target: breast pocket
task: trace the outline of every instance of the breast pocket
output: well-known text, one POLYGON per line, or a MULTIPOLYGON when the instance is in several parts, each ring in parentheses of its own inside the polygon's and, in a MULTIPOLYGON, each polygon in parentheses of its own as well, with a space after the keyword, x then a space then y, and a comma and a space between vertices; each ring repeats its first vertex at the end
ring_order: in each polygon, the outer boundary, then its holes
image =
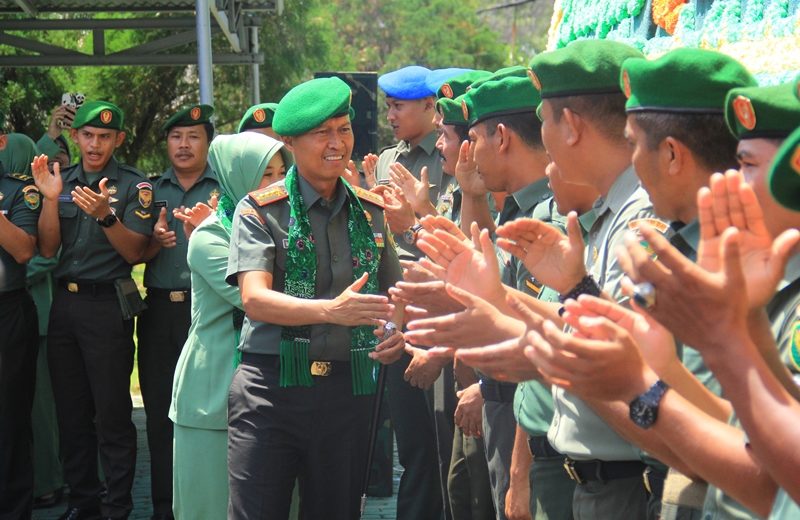
POLYGON ((82 213, 74 203, 68 202, 59 202, 59 217, 62 243, 66 245, 72 244, 77 237, 80 213, 82 213))

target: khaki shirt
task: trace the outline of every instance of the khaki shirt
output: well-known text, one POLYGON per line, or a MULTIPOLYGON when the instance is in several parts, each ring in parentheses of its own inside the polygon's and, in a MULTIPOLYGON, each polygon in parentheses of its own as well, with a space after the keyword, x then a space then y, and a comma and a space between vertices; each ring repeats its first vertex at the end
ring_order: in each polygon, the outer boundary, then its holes
MULTIPOLYGON (((237 274, 249 271, 266 271, 273 275, 273 290, 283 292, 287 257, 290 208, 288 198, 261 206, 249 195, 237 205, 233 220, 231 248, 226 279, 229 284, 237 286, 237 274)), ((299 176, 299 188, 307 210, 315 242, 317 269, 315 299, 333 299, 353 283, 352 256, 347 228, 349 192, 339 182, 334 199, 330 201, 324 200, 304 178, 299 176)), ((309 351, 310 360, 350 361, 351 327, 326 323, 312 324, 309 351)), ((401 271, 395 250, 386 236, 387 231, 382 207, 362 199, 362 204, 370 216, 370 223, 376 242, 382 250, 378 272, 379 290, 384 293, 401 278, 401 271)), ((282 327, 276 324, 251 320, 248 316, 243 323, 240 348, 243 352, 278 355, 282 327)), ((272 187, 284 187, 283 180, 272 187)))
MULTIPOLYGON (((600 197, 593 207, 597 217, 589 232, 586 253, 586 268, 606 293, 616 300, 622 300, 620 285, 624 273, 617 260, 615 250, 623 243, 625 232, 634 229, 638 220, 645 219, 659 229, 665 232, 668 228, 667 224, 655 218, 647 192, 640 186, 632 165, 618 177, 605 197, 600 197)), ((609 426, 582 400, 559 387, 553 386, 555 412, 548 434, 549 440, 555 449, 575 460, 589 460, 596 459, 608 461, 639 460, 639 451, 631 444, 623 439, 609 426)))
POLYGON ((213 195, 219 196, 220 193, 216 176, 210 166, 206 165, 204 172, 190 188, 187 192, 180 183, 173 169, 169 168, 162 176, 153 181, 154 197, 153 219, 157 221, 161 207, 166 208, 169 230, 176 232, 176 246, 171 248, 161 248, 158 254, 145 265, 144 285, 149 288, 172 289, 186 290, 190 288, 190 272, 187 262, 188 241, 184 234, 182 222, 174 218, 172 211, 182 206, 192 207, 199 202, 207 203, 213 195))
MULTIPOLYGON (((32 236, 36 236, 38 220, 41 209, 40 194, 33 182, 33 178, 29 175, 18 173, 3 173, 0 164, 0 209, 9 222, 32 236)), ((17 263, 13 256, 4 249, 0 247, 0 293, 24 288, 26 283, 26 265, 17 263)))
MULTIPOLYGON (((422 167, 427 167, 430 186, 429 191, 429 197, 433 204, 438 202, 441 194, 446 194, 450 185, 456 183, 455 178, 443 173, 441 157, 435 146, 438 135, 435 131, 425 136, 419 144, 412 148, 407 141, 401 141, 397 145, 384 149, 379 157, 376 169, 376 179, 381 180, 390 178, 390 165, 396 162, 401 164, 406 168, 419 180, 422 167)), ((402 235, 405 230, 395 230, 395 241, 398 245, 400 256, 406 258, 420 258, 424 256, 416 246, 408 244, 403 240, 402 235)))
POLYGON ((73 202, 71 192, 78 186, 88 187, 99 193, 99 180, 108 177, 107 187, 110 197, 110 204, 119 219, 129 230, 147 236, 151 236, 154 223, 152 186, 142 173, 132 167, 120 164, 113 157, 101 172, 92 175, 92 183, 88 180, 81 161, 62 172, 63 188, 58 202, 62 250, 60 260, 53 275, 58 279, 81 280, 96 282, 110 282, 116 279, 130 277, 132 267, 112 246, 100 225, 73 202))

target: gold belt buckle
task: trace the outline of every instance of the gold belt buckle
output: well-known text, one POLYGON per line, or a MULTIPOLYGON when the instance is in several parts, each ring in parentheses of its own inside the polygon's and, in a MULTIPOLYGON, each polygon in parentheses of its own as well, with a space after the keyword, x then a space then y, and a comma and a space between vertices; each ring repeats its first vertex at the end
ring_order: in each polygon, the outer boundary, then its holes
POLYGON ((79 291, 79 287, 77 283, 73 282, 69 282, 67 285, 67 290, 72 293, 78 293, 79 291))
POLYGON ((185 292, 183 291, 171 291, 169 294, 169 300, 172 302, 177 303, 184 302, 186 298, 185 296, 185 292))
POLYGON ((320 376, 324 377, 330 375, 332 368, 332 363, 323 361, 315 361, 311 363, 310 372, 312 376, 320 376))
POLYGON ((582 484, 584 480, 582 480, 577 472, 574 467, 574 461, 568 458, 566 458, 564 462, 563 466, 566 472, 570 479, 574 481, 578 484, 582 484))

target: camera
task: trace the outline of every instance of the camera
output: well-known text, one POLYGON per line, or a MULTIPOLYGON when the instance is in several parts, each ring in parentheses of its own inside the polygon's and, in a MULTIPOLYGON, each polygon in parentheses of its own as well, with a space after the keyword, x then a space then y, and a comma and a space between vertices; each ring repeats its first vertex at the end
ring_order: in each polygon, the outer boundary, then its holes
MULTIPOLYGON (((85 95, 81 93, 63 93, 62 95, 61 104, 65 106, 70 107, 73 111, 78 109, 85 101, 85 95)), ((61 119, 60 118, 57 122, 60 128, 68 128, 72 122, 61 119)))

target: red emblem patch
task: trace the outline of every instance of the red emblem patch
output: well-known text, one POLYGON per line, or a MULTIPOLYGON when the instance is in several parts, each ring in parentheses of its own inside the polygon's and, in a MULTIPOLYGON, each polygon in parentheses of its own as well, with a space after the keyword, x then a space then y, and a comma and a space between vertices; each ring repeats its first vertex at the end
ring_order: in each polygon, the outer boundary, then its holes
POLYGON ((538 77, 534 72, 532 69, 528 69, 527 74, 532 83, 537 90, 541 92, 542 88, 541 82, 540 81, 538 77))
POLYGON ((191 109, 190 114, 190 118, 195 121, 201 118, 202 112, 200 108, 199 107, 195 107, 191 109))
POLYGON ((623 89, 624 95, 625 93, 626 98, 630 98, 631 94, 631 88, 629 75, 627 70, 624 70, 622 75, 623 89))
POLYGON ((753 130, 756 125, 756 114, 749 98, 740 95, 735 98, 732 103, 735 114, 740 124, 747 130, 753 130))
POLYGON ((452 89, 450 85, 446 83, 442 85, 441 89, 442 93, 446 98, 451 99, 455 96, 452 89))
POLYGON ((113 113, 109 110, 103 110, 100 114, 100 119, 103 124, 108 124, 112 121, 113 115, 113 113))
POLYGON ((256 122, 261 123, 263 123, 266 119, 266 114, 264 110, 262 109, 257 109, 253 114, 253 118, 256 122))

